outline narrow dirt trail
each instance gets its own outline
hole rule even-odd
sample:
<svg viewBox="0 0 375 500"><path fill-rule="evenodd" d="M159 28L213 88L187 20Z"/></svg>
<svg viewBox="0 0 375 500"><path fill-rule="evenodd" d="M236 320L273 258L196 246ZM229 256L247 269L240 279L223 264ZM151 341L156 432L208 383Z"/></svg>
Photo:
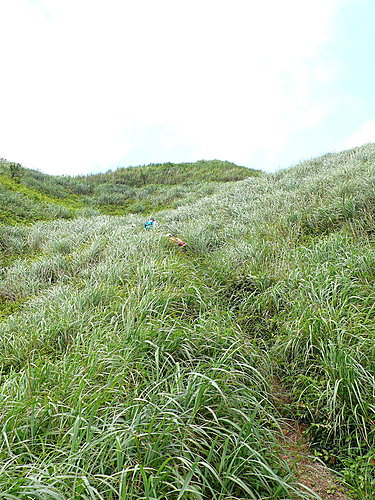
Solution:
<svg viewBox="0 0 375 500"><path fill-rule="evenodd" d="M311 454L309 450L310 444L305 436L306 426L290 418L283 418L286 405L290 403L290 398L287 392L278 379L274 379L273 392L275 405L279 410L281 417L278 422L281 430L279 442L284 452L283 458L287 461L289 465L294 472L298 482L305 486L323 500L350 500L350 498L333 473L323 465L317 462Z"/></svg>
<svg viewBox="0 0 375 500"><path fill-rule="evenodd" d="M275 406L280 416L278 423L281 431L278 440L283 452L283 459L286 461L293 472L297 482L301 485L301 491L310 493L312 498L319 500L351 500L351 498L340 483L336 475L332 472L323 464L319 463L310 451L310 444L306 437L305 431L308 428L296 420L288 418L286 410L287 406L292 402L288 392L277 377L275 377L271 389ZM202 268L202 263L196 259L192 259L189 253L189 261L193 261L194 269Z"/></svg>

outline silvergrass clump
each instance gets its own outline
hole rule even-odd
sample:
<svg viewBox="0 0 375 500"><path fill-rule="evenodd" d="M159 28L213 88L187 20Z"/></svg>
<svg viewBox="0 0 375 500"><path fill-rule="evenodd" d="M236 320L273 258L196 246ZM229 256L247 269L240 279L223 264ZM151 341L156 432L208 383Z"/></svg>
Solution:
<svg viewBox="0 0 375 500"><path fill-rule="evenodd" d="M308 423L316 445L343 467L359 498L365 498L373 480L369 450L374 448L373 416L374 410L374 292L373 205L372 185L374 146L306 162L288 171L241 181L191 205L158 213L160 224L156 232L144 232L140 216L87 218L36 224L26 229L20 240L34 255L11 261L2 275L1 287L24 296L23 306L0 322L0 352L1 374L0 423L2 431L0 486L5 498L76 498L264 499L307 498L314 496L295 484L276 439L278 413L272 402L272 375L277 372L291 392L290 412ZM180 234L188 243L189 251L182 255L163 235L169 232ZM362 470L366 484L362 485L348 472Z"/></svg>
<svg viewBox="0 0 375 500"><path fill-rule="evenodd" d="M64 282L50 280L44 272L53 261L50 257L28 264L41 275L35 285L39 292L26 309L2 323L1 359L4 376L2 412L2 426L8 447L3 451L6 458L9 448L18 458L17 463L7 461L0 484L5 494L25 497L38 490L59 498L70 498L95 492L104 498L174 497L191 495L215 498L226 496L256 498L296 491L290 481L288 468L278 457L276 442L270 429L274 422L268 397L268 364L249 345L243 346L240 330L218 309L216 292L209 286L202 286L202 278L191 263L172 252L166 252L160 235L133 232L121 225L121 221L112 221L113 244L107 233L105 239L96 231L91 246L83 248L76 258L99 243L99 259L91 257L89 266L76 266L74 253L69 255L69 263L76 271ZM43 248L53 248L48 240L44 240Z"/></svg>
<svg viewBox="0 0 375 500"><path fill-rule="evenodd" d="M9 255L22 253L25 247L26 228L22 227L12 226L0 226L0 252Z"/></svg>
<svg viewBox="0 0 375 500"><path fill-rule="evenodd" d="M274 491L293 492L293 487L287 483L288 468L276 456L277 445L267 424L271 422L264 369L268 366L250 346L243 346L228 319L206 313L193 325L173 315L174 306L159 307L152 301L147 301L145 310L138 302L125 309L121 301L115 308L116 296L105 299L104 290L93 297L94 288L84 294L88 299L78 301L68 289L54 289L54 295L48 294L49 310L40 310L41 300L33 314L21 319L28 322L23 339L19 333L22 324L9 320L8 343L18 341L13 356L22 349L34 355L23 360L24 367L18 365L18 374L7 378L3 428L9 446L23 459L24 481L18 485L18 495L31 486L36 476L39 486L63 496L82 494L96 488L104 498L116 498L120 493L126 498L155 495L172 497L186 491L216 498L226 495L259 498ZM53 477L45 472L42 451L48 442L48 469L54 471ZM14 482L5 480L2 486L5 492L14 492ZM152 285L162 286L171 279L162 274ZM9 464L7 474L17 474L18 466ZM9 349L3 350L4 358L10 360L13 354ZM65 356L61 357L62 342L68 340ZM30 330L35 324L37 336L30 338ZM9 335L12 326L17 333L12 342ZM17 407L20 413L17 419L10 417ZM71 480L85 475L86 483ZM137 316L129 330L129 318ZM120 475L122 479L120 489L117 479ZM115 295L110 287L106 293ZM144 284L144 294L150 289ZM73 337L63 339L69 332Z"/></svg>

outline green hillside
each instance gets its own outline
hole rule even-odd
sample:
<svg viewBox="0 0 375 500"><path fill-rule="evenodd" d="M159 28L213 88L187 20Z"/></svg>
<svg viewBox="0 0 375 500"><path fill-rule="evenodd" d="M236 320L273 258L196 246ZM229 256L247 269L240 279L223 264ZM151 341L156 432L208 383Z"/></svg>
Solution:
<svg viewBox="0 0 375 500"><path fill-rule="evenodd" d="M177 164L170 163L137 167L122 168L102 174L75 177L67 176L53 176L23 167L17 163L0 160L0 201L3 208L0 214L0 223L10 224L35 222L39 220L53 220L59 218L69 219L78 216L90 216L103 214L122 215L129 213L146 213L168 208L175 208L221 190L225 184L252 176L260 175L259 171L237 166L232 163L217 160Z"/></svg>
<svg viewBox="0 0 375 500"><path fill-rule="evenodd" d="M375 288L375 143L363 147L318 158L273 174L264 174L228 183L225 165L222 178L215 166L207 186L213 181L215 189L180 207L163 209L156 214L160 225L154 230L143 230L144 214L104 215L0 226L0 245L3 264L0 279L0 361L1 371L0 425L2 430L0 488L3 498L77 499L270 500L340 498L333 489L320 497L298 475L298 457L287 450L283 429L291 419L305 425L316 456L336 471L350 498L371 500L375 486L375 335L374 320ZM68 181L96 187L106 185L143 189L141 171L131 187L131 169L101 175ZM288 395L288 402L281 409L275 398L275 384L280 384ZM169 232L189 244L185 254L165 236ZM42 189L21 179L19 186L42 193ZM179 188L170 173L170 189Z"/></svg>
<svg viewBox="0 0 375 500"><path fill-rule="evenodd" d="M250 176L259 175L259 171L238 166L230 162L217 160L209 161L202 160L194 163L185 163L175 164L171 163L161 164L153 164L145 166L122 168L102 174L93 175L89 177L89 181L93 183L107 182L109 181L116 184L123 184L133 187L141 187L148 184L174 185L195 182L228 182L242 180Z"/></svg>

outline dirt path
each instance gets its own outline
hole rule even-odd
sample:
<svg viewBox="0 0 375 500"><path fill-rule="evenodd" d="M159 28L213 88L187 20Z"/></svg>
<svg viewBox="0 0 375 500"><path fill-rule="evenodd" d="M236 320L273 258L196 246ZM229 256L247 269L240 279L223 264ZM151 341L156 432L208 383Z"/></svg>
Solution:
<svg viewBox="0 0 375 500"><path fill-rule="evenodd" d="M306 427L297 421L287 418L280 417L279 423L282 433L279 438L279 442L284 451L283 457L288 463L295 474L297 481L324 500L349 500L350 498L333 473L323 465L317 462L311 454L309 450L310 447L304 433ZM273 385L273 393L276 406L283 416L283 408L290 403L290 397L277 378Z"/></svg>

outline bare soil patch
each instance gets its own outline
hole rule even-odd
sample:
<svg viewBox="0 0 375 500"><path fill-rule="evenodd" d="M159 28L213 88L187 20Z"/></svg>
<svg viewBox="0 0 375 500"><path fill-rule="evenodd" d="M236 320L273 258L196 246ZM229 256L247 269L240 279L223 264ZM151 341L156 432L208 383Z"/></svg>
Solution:
<svg viewBox="0 0 375 500"><path fill-rule="evenodd" d="M298 482L302 485L302 489L309 490L319 497L324 500L349 500L350 498L334 473L323 464L319 463L310 451L310 444L305 434L306 426L295 420L281 417L278 422L281 430L279 441L284 453L283 458L286 460L293 471ZM287 392L278 379L275 379L273 387L273 393L275 404L283 416L283 410L291 401Z"/></svg>

